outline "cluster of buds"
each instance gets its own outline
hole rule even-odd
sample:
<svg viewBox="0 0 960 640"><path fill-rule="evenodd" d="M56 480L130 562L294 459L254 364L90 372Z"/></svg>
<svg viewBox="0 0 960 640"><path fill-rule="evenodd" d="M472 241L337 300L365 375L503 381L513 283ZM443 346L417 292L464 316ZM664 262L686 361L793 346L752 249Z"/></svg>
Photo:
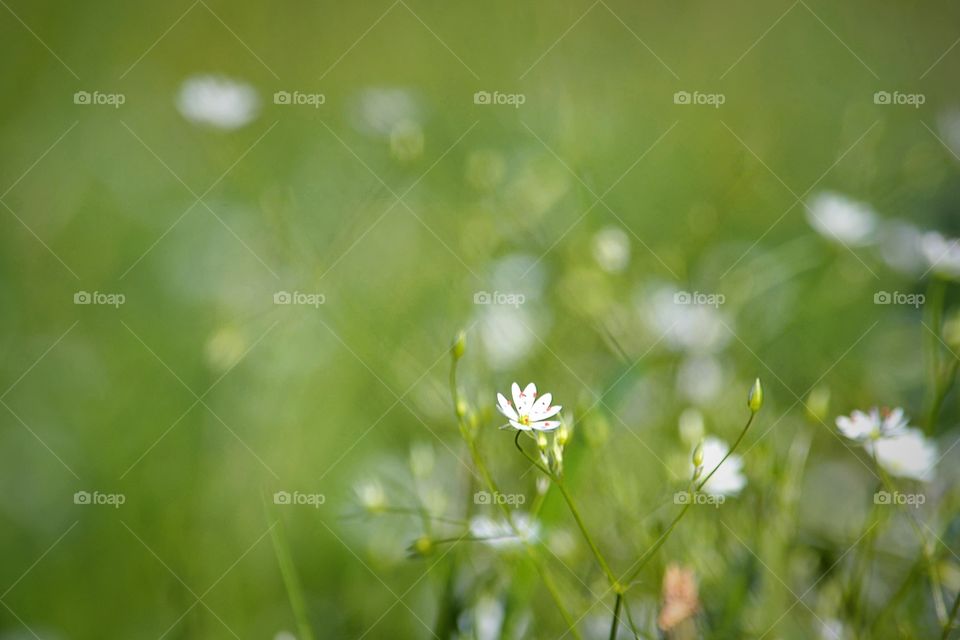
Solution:
<svg viewBox="0 0 960 640"><path fill-rule="evenodd" d="M563 469L563 456L566 445L569 441L571 434L570 428L566 424L561 422L561 424L553 433L552 441L548 438L547 433L541 431L536 433L536 438L540 460L544 467L550 470L555 476L561 476Z"/></svg>

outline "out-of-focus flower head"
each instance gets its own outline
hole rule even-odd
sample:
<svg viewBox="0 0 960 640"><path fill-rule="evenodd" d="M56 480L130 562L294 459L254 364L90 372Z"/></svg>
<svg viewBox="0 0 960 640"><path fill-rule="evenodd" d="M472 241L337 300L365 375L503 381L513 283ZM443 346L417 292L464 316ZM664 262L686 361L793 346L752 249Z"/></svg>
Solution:
<svg viewBox="0 0 960 640"><path fill-rule="evenodd" d="M876 215L868 205L833 192L821 192L811 198L806 207L806 214L809 224L821 235L831 240L847 246L858 246L870 243L878 226Z"/></svg>
<svg viewBox="0 0 960 640"><path fill-rule="evenodd" d="M621 228L614 226L609 226L600 230L593 236L592 245L593 257L601 268L608 273L618 273L623 271L630 262L630 244L628 236Z"/></svg>
<svg viewBox="0 0 960 640"><path fill-rule="evenodd" d="M921 238L921 250L928 267L932 271L942 276L954 279L960 279L960 239L948 239L936 232L928 232Z"/></svg>
<svg viewBox="0 0 960 640"><path fill-rule="evenodd" d="M662 590L663 594L663 604L657 620L659 628L665 632L669 632L685 621L693 617L699 609L698 589L694 572L690 569L674 564L669 564L665 571Z"/></svg>
<svg viewBox="0 0 960 640"><path fill-rule="evenodd" d="M743 466L743 458L736 454L731 454L705 484L702 490L710 495L721 496L736 495L743 489L747 482L746 478L742 472ZM712 471L723 459L729 451L729 445L724 441L713 436L705 438L702 444L702 465L705 473ZM695 470L691 461L691 473Z"/></svg>
<svg viewBox="0 0 960 640"><path fill-rule="evenodd" d="M928 481L933 478L935 466L939 457L939 451L936 443L925 437L918 428L906 428L896 433L867 443L867 450L876 457L878 463L890 474L921 481Z"/></svg>
<svg viewBox="0 0 960 640"><path fill-rule="evenodd" d="M841 433L848 438L861 441L889 436L900 432L909 426L909 421L902 409L884 410L875 407L866 413L857 409L848 416L841 416L836 419L836 424Z"/></svg>
<svg viewBox="0 0 960 640"><path fill-rule="evenodd" d="M539 537L539 523L524 512L517 512L512 516L512 521L517 530L516 534L511 525L502 519L494 519L483 515L472 517L469 527L471 535L489 546L497 548L515 546L523 542L533 542Z"/></svg>
<svg viewBox="0 0 960 640"><path fill-rule="evenodd" d="M198 75L186 79L181 86L177 99L177 106L182 116L193 123L225 130L234 130L249 124L257 115L259 108L259 98L252 86L222 76L210 75Z"/></svg>

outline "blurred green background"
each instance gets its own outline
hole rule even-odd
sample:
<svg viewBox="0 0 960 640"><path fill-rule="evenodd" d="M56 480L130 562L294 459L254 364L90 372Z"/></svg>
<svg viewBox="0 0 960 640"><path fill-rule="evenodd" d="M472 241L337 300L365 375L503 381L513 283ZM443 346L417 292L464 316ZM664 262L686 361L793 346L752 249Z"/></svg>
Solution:
<svg viewBox="0 0 960 640"><path fill-rule="evenodd" d="M920 308L873 304L877 291L922 293L930 274L897 268L880 241L847 248L815 233L800 203L823 191L839 192L873 207L878 221L959 234L958 197L960 8L953 3L505 2L284 2L78 3L4 0L0 13L0 226L1 390L0 638L271 638L297 629L270 535L283 531L317 638L429 637L453 559L481 576L462 591L466 611L479 593L491 594L528 619L513 637L560 637L564 628L524 557L468 545L440 561L405 559L405 548L422 532L415 516L361 517L355 486L377 477L392 504L413 504L425 494L441 513L466 514L462 449L449 403L447 347L457 328L468 328L464 385L475 406L486 408L484 446L503 485L530 493L534 483L493 414L494 392L533 379L576 417L567 473L603 545L625 570L671 513L663 504L682 481L689 449L676 429L680 414L693 407L710 432L732 441L745 417L744 395L755 375L764 379L768 405L746 442L747 489L721 511L693 515L643 576L634 604L637 618L655 616L662 565L671 558L697 567L710 637L816 637L823 619L845 619L831 570L858 536L870 505L873 478L831 431L835 415L877 403L921 415L927 386ZM586 636L605 633L609 612L593 603L603 584L561 503L552 495L543 509L543 537L563 560L552 563ZM879 604L915 554L908 535L892 542L887 576L874 576ZM674 291L720 293L725 304L694 318L668 310ZM831 390L832 406L820 419L806 419L802 400L818 384ZM929 606L918 587L911 638L937 631ZM274 505L275 491L324 494L323 506ZM122 506L74 504L77 491L124 495ZM524 295L520 306L474 304L480 291ZM77 292L123 294L123 305L74 304ZM924 95L922 106L875 103L877 91ZM676 92L723 94L722 106L675 103ZM954 442L957 406L947 398L940 449ZM274 304L283 291L323 295L323 305ZM945 495L956 475L954 455L941 462L935 493ZM323 94L323 105L274 103L274 93ZM523 105L475 103L474 93L523 94ZM410 446L429 461L427 479L410 477ZM122 105L76 103L76 92L122 97ZM957 558L941 548L947 578L960 587ZM791 454L810 445L804 468L789 477ZM190 81L208 82L200 97L189 93ZM943 545L957 549L957 532L948 528ZM784 511L786 484L799 495Z"/></svg>

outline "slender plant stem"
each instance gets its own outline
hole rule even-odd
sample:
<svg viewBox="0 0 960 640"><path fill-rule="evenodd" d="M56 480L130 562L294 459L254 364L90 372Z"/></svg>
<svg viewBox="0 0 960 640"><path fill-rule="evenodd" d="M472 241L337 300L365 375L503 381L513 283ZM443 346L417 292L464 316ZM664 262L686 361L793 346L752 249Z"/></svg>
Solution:
<svg viewBox="0 0 960 640"><path fill-rule="evenodd" d="M623 595L621 592L617 592L609 638L611 640L616 640L621 608L623 600Z"/></svg>
<svg viewBox="0 0 960 640"><path fill-rule="evenodd" d="M927 424L927 433L932 435L935 431L936 423L947 395L955 382L960 368L960 359L954 358L942 382L939 381L935 382L936 388L935 394L928 417Z"/></svg>
<svg viewBox="0 0 960 640"><path fill-rule="evenodd" d="M941 636L941 640L947 640L953 628L954 621L960 611L960 591L958 591L952 606L947 620L943 627L943 631Z"/></svg>

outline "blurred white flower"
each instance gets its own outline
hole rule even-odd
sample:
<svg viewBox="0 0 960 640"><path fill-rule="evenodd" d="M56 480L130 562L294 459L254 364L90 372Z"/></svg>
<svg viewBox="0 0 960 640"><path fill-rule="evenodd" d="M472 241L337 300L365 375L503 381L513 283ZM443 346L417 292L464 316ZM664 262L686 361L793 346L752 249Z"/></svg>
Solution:
<svg viewBox="0 0 960 640"><path fill-rule="evenodd" d="M805 206L808 223L822 236L845 245L857 246L869 243L877 227L876 215L869 206L837 193L823 192L813 197Z"/></svg>
<svg viewBox="0 0 960 640"><path fill-rule="evenodd" d="M493 596L485 595L479 598L473 608L474 626L475 633L473 637L477 640L496 640L502 637L502 628L505 617L505 610L502 602Z"/></svg>
<svg viewBox="0 0 960 640"><path fill-rule="evenodd" d="M177 100L177 106L181 114L188 120L196 124L206 125L226 130L237 129L249 123L257 116L259 101L256 91L250 85L232 80L223 76L203 75L188 78L181 86Z"/></svg>
<svg viewBox="0 0 960 640"><path fill-rule="evenodd" d="M355 487L355 491L359 501L366 509L372 512L380 511L387 506L387 498L384 490L380 482L376 480L369 480L360 484Z"/></svg>
<svg viewBox="0 0 960 640"><path fill-rule="evenodd" d="M724 314L715 307L703 304L694 304L678 303L678 294L682 293L669 285L658 289L641 302L646 311L647 322L653 331L664 336L667 344L673 349L705 353L720 351L730 340L731 333L725 325Z"/></svg>
<svg viewBox="0 0 960 640"><path fill-rule="evenodd" d="M944 111L938 116L938 129L947 146L955 156L960 155L960 108L954 107Z"/></svg>
<svg viewBox="0 0 960 640"><path fill-rule="evenodd" d="M742 474L743 462L742 457L736 454L731 454L704 485L703 492L717 496L725 496L738 494L746 484L746 477ZM714 469L729 451L729 445L724 441L715 437L707 437L703 442L702 452L704 474L708 473ZM691 461L691 473L693 470L693 466Z"/></svg>
<svg viewBox="0 0 960 640"><path fill-rule="evenodd" d="M400 126L409 127L420 122L421 118L420 102L412 91L405 88L389 87L373 87L362 90L355 100L351 114L351 121L358 130L369 135L390 138Z"/></svg>
<svg viewBox="0 0 960 640"><path fill-rule="evenodd" d="M891 411L884 410L874 407L868 413L858 410L853 411L850 416L841 416L836 419L836 425L843 435L850 439L862 441L885 437L901 432L909 426L909 421L902 408L896 408Z"/></svg>
<svg viewBox="0 0 960 640"><path fill-rule="evenodd" d="M536 337L533 332L538 320L523 307L517 308L493 304L481 307L478 331L485 355L493 367L499 369L509 368L527 356L536 342Z"/></svg>
<svg viewBox="0 0 960 640"><path fill-rule="evenodd" d="M923 271L925 260L922 250L922 234L920 230L908 223L897 220L886 224L883 231L880 249L882 258L887 265L896 270L908 274L913 274Z"/></svg>
<svg viewBox="0 0 960 640"><path fill-rule="evenodd" d="M936 443L926 438L920 430L915 428L905 428L893 434L868 443L867 448L876 458L878 462L889 474L928 482L933 476L934 467L938 460L939 452Z"/></svg>
<svg viewBox="0 0 960 640"><path fill-rule="evenodd" d="M592 251L594 258L602 269L610 273L618 273L623 271L630 262L630 245L628 236L623 230L615 226L609 226L600 230L594 235L592 243Z"/></svg>
<svg viewBox="0 0 960 640"><path fill-rule="evenodd" d="M476 516L471 519L469 528L471 535L492 547L506 547L518 545L522 542L534 542L539 536L539 523L524 512L518 512L513 515L512 521L520 536L515 534L509 523L501 519L495 519L485 516Z"/></svg>
<svg viewBox="0 0 960 640"><path fill-rule="evenodd" d="M719 396L723 390L724 374L722 366L717 359L709 355L694 355L684 359L677 370L677 386L678 392L691 402L705 404Z"/></svg>
<svg viewBox="0 0 960 640"><path fill-rule="evenodd" d="M513 403L501 394L497 392L498 409L508 420L511 426L522 431L552 431L560 426L560 420L547 420L560 412L562 407L558 405L552 405L552 393L547 393L538 398L535 384L530 382L523 391L515 381L511 387Z"/></svg>
<svg viewBox="0 0 960 640"><path fill-rule="evenodd" d="M921 250L929 268L936 273L950 278L960 278L960 239L948 239L936 232L928 232L921 238Z"/></svg>

